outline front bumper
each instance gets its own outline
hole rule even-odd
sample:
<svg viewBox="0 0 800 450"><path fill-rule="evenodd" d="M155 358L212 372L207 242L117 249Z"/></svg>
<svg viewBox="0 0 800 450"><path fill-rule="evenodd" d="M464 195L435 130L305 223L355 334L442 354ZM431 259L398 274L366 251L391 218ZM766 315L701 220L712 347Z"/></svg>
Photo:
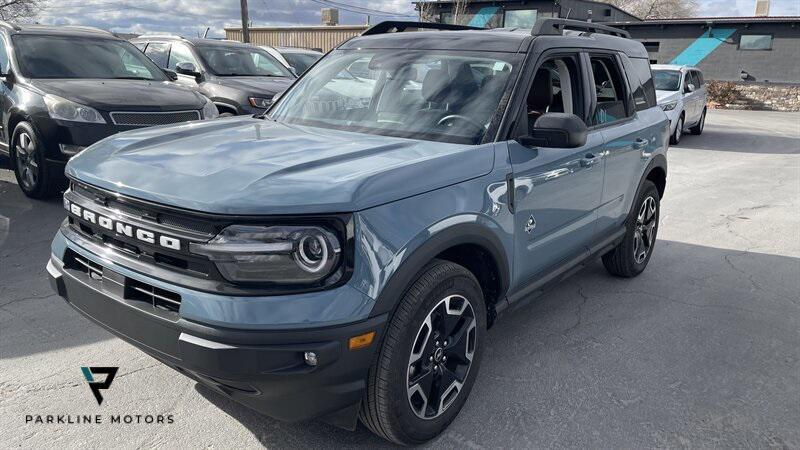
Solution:
<svg viewBox="0 0 800 450"><path fill-rule="evenodd" d="M670 121L670 134L674 134L677 123L679 118L683 111L683 104L679 104L673 109L668 111L664 111Z"/></svg>
<svg viewBox="0 0 800 450"><path fill-rule="evenodd" d="M257 411L280 420L293 421L321 418L337 425L351 427L355 425L357 407L366 385L366 378L385 325L386 315L340 326L278 330L233 329L201 323L184 318L179 313L159 311L142 302L129 299L125 296L127 277L108 268L104 268L102 277L93 277L68 267L54 254L46 266L53 289L80 313L169 366L222 394ZM364 349L351 351L348 347L348 339L372 331L377 332L372 345ZM316 352L318 365L312 367L305 362L305 352Z"/></svg>

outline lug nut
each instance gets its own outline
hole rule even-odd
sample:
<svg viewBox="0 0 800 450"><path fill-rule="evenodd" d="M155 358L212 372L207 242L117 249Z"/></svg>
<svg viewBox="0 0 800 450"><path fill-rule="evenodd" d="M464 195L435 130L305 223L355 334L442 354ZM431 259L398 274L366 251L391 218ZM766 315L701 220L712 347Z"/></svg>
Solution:
<svg viewBox="0 0 800 450"><path fill-rule="evenodd" d="M443 356L443 361L446 362L447 361L447 357L445 356Z"/></svg>
<svg viewBox="0 0 800 450"><path fill-rule="evenodd" d="M443 345L446 346L448 345L448 342L446 341L444 341Z"/></svg>
<svg viewBox="0 0 800 450"><path fill-rule="evenodd" d="M434 365L433 369L436 370L438 370L438 365Z"/></svg>
<svg viewBox="0 0 800 450"><path fill-rule="evenodd" d="M440 343L439 343L438 339L436 342L435 340L435 346L437 346L438 347Z"/></svg>
<svg viewBox="0 0 800 450"><path fill-rule="evenodd" d="M434 357L432 355L429 357L429 361L433 361Z"/></svg>

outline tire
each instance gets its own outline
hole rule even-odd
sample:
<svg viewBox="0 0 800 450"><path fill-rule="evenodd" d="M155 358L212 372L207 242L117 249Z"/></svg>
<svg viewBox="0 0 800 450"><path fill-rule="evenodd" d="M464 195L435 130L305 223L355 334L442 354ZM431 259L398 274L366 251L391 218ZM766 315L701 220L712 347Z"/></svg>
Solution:
<svg viewBox="0 0 800 450"><path fill-rule="evenodd" d="M682 137L684 124L684 115L682 114L679 118L675 130L670 137L670 145L678 145L680 142Z"/></svg>
<svg viewBox="0 0 800 450"><path fill-rule="evenodd" d="M9 149L11 166L14 171L19 186L26 196L36 199L44 199L56 196L65 185L66 179L58 167L47 163L44 153L44 147L30 123L21 121L14 130L12 137L11 145Z"/></svg>
<svg viewBox="0 0 800 450"><path fill-rule="evenodd" d="M605 267L612 275L629 278L639 275L646 267L652 255L656 241L660 211L660 198L658 190L653 182L646 180L637 199L626 223L627 230L621 243L611 251L602 256L602 260Z"/></svg>
<svg viewBox="0 0 800 450"><path fill-rule="evenodd" d="M409 446L421 444L439 435L454 420L466 401L476 378L482 355L486 330L486 309L481 288L474 275L462 266L442 260L434 260L423 269L419 277L406 292L391 320L375 361L369 372L367 388L359 413L360 420L375 434L397 444ZM453 328L452 333L447 334L446 328ZM460 336L449 341L450 336ZM436 395L437 386L442 387Z"/></svg>
<svg viewBox="0 0 800 450"><path fill-rule="evenodd" d="M707 109L704 109L703 111L700 119L696 125L690 128L690 132L694 135L701 135L704 129L704 126L706 118Z"/></svg>

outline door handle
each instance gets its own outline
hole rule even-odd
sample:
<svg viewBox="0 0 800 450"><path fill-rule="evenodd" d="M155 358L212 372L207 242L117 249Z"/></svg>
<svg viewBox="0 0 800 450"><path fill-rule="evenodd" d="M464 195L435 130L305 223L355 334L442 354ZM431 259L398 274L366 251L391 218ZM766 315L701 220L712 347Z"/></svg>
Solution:
<svg viewBox="0 0 800 450"><path fill-rule="evenodd" d="M581 166L586 167L591 167L598 163L602 159L603 153L598 155L591 153L587 153L581 160Z"/></svg>
<svg viewBox="0 0 800 450"><path fill-rule="evenodd" d="M634 141L633 148L637 150L644 150L647 146L649 142L648 140L643 138L639 138Z"/></svg>

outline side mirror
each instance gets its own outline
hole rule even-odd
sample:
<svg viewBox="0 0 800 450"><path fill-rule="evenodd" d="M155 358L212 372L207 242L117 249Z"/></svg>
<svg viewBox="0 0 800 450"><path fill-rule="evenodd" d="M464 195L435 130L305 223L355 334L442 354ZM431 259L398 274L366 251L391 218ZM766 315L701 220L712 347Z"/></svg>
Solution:
<svg viewBox="0 0 800 450"><path fill-rule="evenodd" d="M175 71L168 69L162 69L163 71L170 81L176 81L178 78L177 74Z"/></svg>
<svg viewBox="0 0 800 450"><path fill-rule="evenodd" d="M176 73L188 76L192 76L196 78L199 78L201 74L194 64L190 62L183 62L176 65Z"/></svg>
<svg viewBox="0 0 800 450"><path fill-rule="evenodd" d="M696 91L696 87L694 84L690 83L687 86L686 93L690 93Z"/></svg>
<svg viewBox="0 0 800 450"><path fill-rule="evenodd" d="M573 148L584 146L587 141L588 129L583 120L574 114L566 113L547 113L536 119L531 136L522 136L517 139L523 146L530 147Z"/></svg>

